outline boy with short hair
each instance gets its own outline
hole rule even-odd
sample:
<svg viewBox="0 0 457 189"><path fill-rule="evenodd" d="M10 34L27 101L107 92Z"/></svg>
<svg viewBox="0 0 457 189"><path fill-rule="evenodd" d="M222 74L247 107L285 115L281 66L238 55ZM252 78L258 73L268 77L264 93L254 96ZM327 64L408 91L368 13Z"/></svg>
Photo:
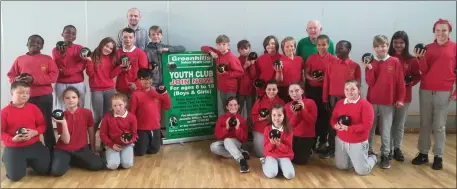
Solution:
<svg viewBox="0 0 457 189"><path fill-rule="evenodd" d="M328 126L329 128L329 122L330 116L323 103L322 97L323 93L323 81L326 74L326 70L328 65L332 62L336 60L335 56L328 52L329 44L329 37L326 35L319 35L317 38L317 46L318 52L308 57L306 61L305 76L307 80L306 85L306 91L305 95L309 98L314 100L317 106L318 111L318 115L315 127L316 137L314 143L313 148L316 148L317 138L319 138L319 144L315 152L321 153L321 158L328 158L334 156L334 149L332 149L334 141L328 141L330 148L326 149Z"/></svg>
<svg viewBox="0 0 457 189"><path fill-rule="evenodd" d="M238 57L243 69L245 74L240 77L239 80L238 92L237 96L240 106L240 113L246 103L247 117L248 126L252 126L251 113L252 108L255 101L255 96L256 92L253 84L256 77L256 69L255 64L256 60L248 60L248 56L250 52L251 48L251 43L247 40L242 40L238 42L237 47L240 56Z"/></svg>
<svg viewBox="0 0 457 189"><path fill-rule="evenodd" d="M149 28L149 41L144 50L147 56L148 62L148 67L151 71L152 81L152 86L157 89L158 86L163 84L163 80L162 59L162 53L165 52L175 53L176 52L183 52L186 50L184 46L179 45L177 46L173 46L166 44L162 44L162 30L158 25L154 25Z"/></svg>
<svg viewBox="0 0 457 189"><path fill-rule="evenodd" d="M148 68L147 56L143 50L135 46L135 31L130 28L125 28L122 33L123 39L123 48L119 48L117 54L119 58L124 55L128 56L129 60L129 63L124 63L119 60L117 62L121 63L122 71L118 76L116 80L116 90L129 96L134 91L140 87L140 85L137 81L137 73L140 68Z"/></svg>
<svg viewBox="0 0 457 189"><path fill-rule="evenodd" d="M27 167L31 167L36 172L40 174L47 174L49 171L50 163L51 159L49 151L40 141L40 135L43 134L46 129L46 123L42 113L36 105L27 102L30 97L30 85L25 81L14 81L11 86L12 101L5 107L1 111L1 136L4 147L5 146L2 159L6 170L6 177L13 181L18 181L25 176ZM27 119L24 119L23 115L27 115Z"/></svg>
<svg viewBox="0 0 457 189"><path fill-rule="evenodd" d="M171 105L171 100L169 95L163 86L159 86L157 90L152 87L153 80L150 71L144 68L140 68L137 74L138 79L141 84L141 88L132 93L130 100L129 112L135 114L137 119L138 139L135 144L134 149L135 155L142 156L145 154L155 154L159 152L162 143L161 138L160 124L161 120L161 110L169 110ZM163 93L159 93L160 91L164 91Z"/></svg>
<svg viewBox="0 0 457 189"><path fill-rule="evenodd" d="M220 102L225 102L228 98L232 96L236 96L238 88L238 80L244 73L244 71L239 60L230 50L230 40L228 36L224 35L219 35L216 39L216 43L217 47L216 49L212 47L208 46L202 46L201 51L208 53L211 57L216 59L216 66L222 65L226 67L220 71L216 71L217 73L217 87L219 94ZM219 108L219 115L223 115L225 111L222 105Z"/></svg>
<svg viewBox="0 0 457 189"><path fill-rule="evenodd" d="M344 40L340 40L336 45L336 54L338 59L336 59L328 65L327 70L326 68L323 84L323 91L322 100L330 116L332 113L333 109L338 101L345 98L344 89L346 81L355 79L357 82L361 83L361 70L360 66L349 58L349 54L352 48L352 44L348 41ZM326 133L328 133L329 149L332 149L332 151L327 151L327 153L322 156L325 157L334 154L335 145L333 141L335 141L336 132L330 124Z"/></svg>
<svg viewBox="0 0 457 189"><path fill-rule="evenodd" d="M398 59L389 55L388 54L389 42L387 37L383 35L376 35L373 40L373 46L375 53L374 59L371 63L368 59L363 60L365 67L366 81L368 85L367 100L373 105L374 115L379 115L381 129L381 156L380 167L385 169L390 168L390 161L388 156L390 152L391 125L392 126L394 108L403 106L405 95L405 83L403 75L403 67ZM376 128L376 124L374 124L370 132L369 141L369 148L370 154L373 154L373 142ZM375 116L375 121L372 123L376 123L377 116Z"/></svg>

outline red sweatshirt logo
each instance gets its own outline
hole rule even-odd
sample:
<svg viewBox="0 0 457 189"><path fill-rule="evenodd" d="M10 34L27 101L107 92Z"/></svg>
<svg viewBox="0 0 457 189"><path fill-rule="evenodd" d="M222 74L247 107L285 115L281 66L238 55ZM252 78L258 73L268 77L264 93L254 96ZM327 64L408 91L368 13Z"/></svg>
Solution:
<svg viewBox="0 0 457 189"><path fill-rule="evenodd" d="M388 73L392 73L394 68L393 66L387 66L387 71Z"/></svg>
<svg viewBox="0 0 457 189"><path fill-rule="evenodd" d="M41 70L44 72L48 71L47 70L47 65L45 64L41 64Z"/></svg>
<svg viewBox="0 0 457 189"><path fill-rule="evenodd" d="M350 69L349 71L348 69L348 75L350 76L354 76L355 70L354 69Z"/></svg>

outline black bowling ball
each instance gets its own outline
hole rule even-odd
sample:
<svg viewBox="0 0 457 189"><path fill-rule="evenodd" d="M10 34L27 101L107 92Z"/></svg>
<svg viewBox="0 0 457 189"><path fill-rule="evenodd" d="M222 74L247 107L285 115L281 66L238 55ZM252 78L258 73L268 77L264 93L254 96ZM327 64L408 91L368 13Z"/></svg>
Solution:
<svg viewBox="0 0 457 189"><path fill-rule="evenodd" d="M316 70L312 72L312 76L315 78L319 78L323 76L323 71L321 70Z"/></svg>
<svg viewBox="0 0 457 189"><path fill-rule="evenodd" d="M238 121L236 117L235 116L233 116L231 117L230 118L228 122L230 128L231 126L232 128L236 126L238 123Z"/></svg>
<svg viewBox="0 0 457 189"><path fill-rule="evenodd" d="M248 55L248 60L250 61L259 59L258 58L258 54L255 52L250 52Z"/></svg>
<svg viewBox="0 0 457 189"><path fill-rule="evenodd" d="M256 79L254 82L254 86L257 88L264 88L266 83L264 80L260 79Z"/></svg>
<svg viewBox="0 0 457 189"><path fill-rule="evenodd" d="M259 113L261 117L265 118L266 117L269 115L269 109L265 108L262 108Z"/></svg>
<svg viewBox="0 0 457 189"><path fill-rule="evenodd" d="M24 127L21 127L17 129L15 134L17 135L26 133L27 131L28 130Z"/></svg>
<svg viewBox="0 0 457 189"><path fill-rule="evenodd" d="M67 43L63 41L58 41L56 44L56 48L59 49L63 49L67 47Z"/></svg>
<svg viewBox="0 0 457 189"><path fill-rule="evenodd" d="M283 62L279 59L278 59L274 61L273 64L274 67L282 66L283 64Z"/></svg>
<svg viewBox="0 0 457 189"><path fill-rule="evenodd" d="M80 55L83 57L90 57L91 55L91 50L89 48L85 47L83 47L80 51Z"/></svg>
<svg viewBox="0 0 457 189"><path fill-rule="evenodd" d="M223 72L227 71L227 64L226 63L222 63L218 65L217 68L218 72L221 73L225 73Z"/></svg>
<svg viewBox="0 0 457 189"><path fill-rule="evenodd" d="M126 64L128 65L124 67L128 67L128 66L130 62L130 60L128 56L126 55L122 55L121 57L120 55L120 60L121 66L122 64Z"/></svg>
<svg viewBox="0 0 457 189"><path fill-rule="evenodd" d="M33 84L34 79L32 75L28 73L21 73L19 76L18 80L22 80L28 83ZM31 79L29 80L24 79L27 77L28 77L29 75Z"/></svg>
<svg viewBox="0 0 457 189"><path fill-rule="evenodd" d="M299 101L294 101L294 103L293 101L291 105L293 106L294 111L300 111L304 108L301 106L302 105L297 102Z"/></svg>
<svg viewBox="0 0 457 189"><path fill-rule="evenodd" d="M348 126L352 125L351 124L351 117L350 117L346 115L341 115L338 119L338 123Z"/></svg>
<svg viewBox="0 0 457 189"><path fill-rule="evenodd" d="M411 83L413 78L412 79L412 75L410 74L405 74L404 78L405 82L407 85Z"/></svg>
<svg viewBox="0 0 457 189"><path fill-rule="evenodd" d="M154 70L157 66L158 68L158 64L156 63L150 63L151 67L151 70Z"/></svg>
<svg viewBox="0 0 457 189"><path fill-rule="evenodd" d="M427 50L426 46L422 43L419 43L415 45L414 49L425 50Z"/></svg>
<svg viewBox="0 0 457 189"><path fill-rule="evenodd" d="M57 109L52 112L52 117L57 120L63 120L64 116L64 111L60 110L61 109Z"/></svg>
<svg viewBox="0 0 457 189"><path fill-rule="evenodd" d="M166 86L162 85L158 86L156 90L159 94L163 94L166 90Z"/></svg>
<svg viewBox="0 0 457 189"><path fill-rule="evenodd" d="M272 139L279 139L281 136L281 131L280 131L276 129L272 129L269 133L269 138Z"/></svg>
<svg viewBox="0 0 457 189"><path fill-rule="evenodd" d="M373 54L369 53L364 53L366 54L363 54L362 58L362 62L364 63L368 63L368 64L372 62L374 59L374 58Z"/></svg>
<svg viewBox="0 0 457 189"><path fill-rule="evenodd" d="M129 141L131 141L133 137L132 133L127 133L126 132L122 133L122 136L121 136L124 140Z"/></svg>

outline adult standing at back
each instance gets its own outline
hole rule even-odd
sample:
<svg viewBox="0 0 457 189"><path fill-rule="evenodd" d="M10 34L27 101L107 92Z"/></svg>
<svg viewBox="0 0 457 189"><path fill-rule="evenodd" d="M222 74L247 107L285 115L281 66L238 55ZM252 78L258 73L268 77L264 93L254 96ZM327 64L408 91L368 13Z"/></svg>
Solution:
<svg viewBox="0 0 457 189"><path fill-rule="evenodd" d="M139 9L135 8L130 8L127 15L128 21L129 22L127 27L133 29L135 32L135 36L136 40L135 45L136 47L141 49L144 50L149 41L148 33L146 29L139 26L139 22L141 18L141 15ZM119 31L118 36L117 45L119 49L122 49L123 45L122 41L123 41L122 35L124 27Z"/></svg>
<svg viewBox="0 0 457 189"><path fill-rule="evenodd" d="M320 34L321 34L322 28L321 23L317 20L312 20L308 22L306 30L308 34L308 37L301 39L298 43L296 53L297 56L301 56L304 62L306 62L307 58L311 55L317 53L317 39ZM329 40L329 44L328 51L330 54L335 55L335 53L334 44L332 40Z"/></svg>

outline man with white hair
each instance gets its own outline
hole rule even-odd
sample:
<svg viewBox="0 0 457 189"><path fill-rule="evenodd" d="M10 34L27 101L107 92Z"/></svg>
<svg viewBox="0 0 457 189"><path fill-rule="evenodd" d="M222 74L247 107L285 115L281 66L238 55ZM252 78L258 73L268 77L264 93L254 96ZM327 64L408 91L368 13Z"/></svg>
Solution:
<svg viewBox="0 0 457 189"><path fill-rule="evenodd" d="M132 8L128 10L128 12L127 17L129 22L127 27L133 29L135 32L135 40L136 38L135 45L136 47L141 49L144 50L149 40L148 34L147 30L139 26L139 22L141 18L140 10L136 8ZM117 45L118 49L123 47L122 41L122 32L124 28L122 28L119 32L118 36Z"/></svg>
<svg viewBox="0 0 457 189"><path fill-rule="evenodd" d="M317 20L312 20L308 22L306 30L308 34L308 37L301 39L298 43L296 52L297 56L301 56L304 62L306 62L307 58L311 55L317 53L317 49L316 45L317 37L321 34L322 28L321 23ZM332 55L336 55L335 54L334 44L332 40L329 40L329 45L328 52L332 54Z"/></svg>
<svg viewBox="0 0 457 189"><path fill-rule="evenodd" d="M315 88L310 86L307 81L305 83L305 91L306 97L314 100L318 108L318 116L315 127L316 129L316 137L314 141L313 149L317 152L321 154L320 157L323 158L327 158L332 157L334 152L333 148L327 148L327 136L329 133L330 124L329 126L327 111L324 106L322 102L322 88L320 87ZM318 52L317 47L317 39L321 34L322 28L320 22L317 20L312 20L308 22L306 30L308 34L308 37L301 39L298 43L296 52L297 56L301 56L305 64L308 57ZM328 53L335 55L335 51L333 41L329 39L328 41L329 45L328 49ZM334 146L332 142L328 142L330 146ZM319 141L319 144L316 149L316 145ZM330 136L330 140L332 140Z"/></svg>

